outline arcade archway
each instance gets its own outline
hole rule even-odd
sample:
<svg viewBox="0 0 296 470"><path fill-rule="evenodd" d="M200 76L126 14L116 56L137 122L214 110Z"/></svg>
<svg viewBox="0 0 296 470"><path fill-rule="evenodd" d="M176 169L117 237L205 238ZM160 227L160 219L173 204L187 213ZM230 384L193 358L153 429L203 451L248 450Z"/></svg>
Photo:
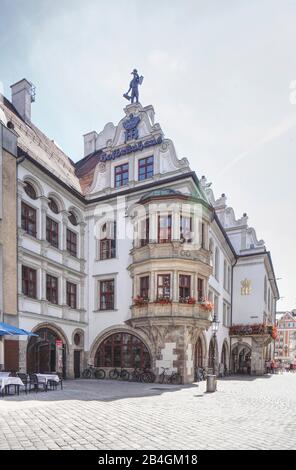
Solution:
<svg viewBox="0 0 296 470"><path fill-rule="evenodd" d="M251 374L251 348L249 345L245 344L241 344L233 347L231 356L232 364L232 371L236 374Z"/></svg>
<svg viewBox="0 0 296 470"><path fill-rule="evenodd" d="M94 363L96 367L111 367L134 368L151 368L151 364L152 364L150 352L144 342L136 336L127 332L118 332L110 335L101 342L96 352Z"/></svg>
<svg viewBox="0 0 296 470"><path fill-rule="evenodd" d="M65 339L53 328L48 326L35 329L34 333L38 334L38 337L31 337L27 347L27 373L35 373L60 372L65 378L66 374L66 355L67 351Z"/></svg>

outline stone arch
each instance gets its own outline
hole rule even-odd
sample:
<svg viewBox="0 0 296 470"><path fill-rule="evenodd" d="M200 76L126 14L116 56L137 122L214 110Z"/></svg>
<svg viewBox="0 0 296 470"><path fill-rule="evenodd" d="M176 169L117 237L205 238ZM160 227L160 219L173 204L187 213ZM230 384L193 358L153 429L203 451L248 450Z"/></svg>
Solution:
<svg viewBox="0 0 296 470"><path fill-rule="evenodd" d="M50 198L51 198L57 203L59 211L60 212L65 210L65 205L63 200L61 196L55 192L52 191L48 193L47 197Z"/></svg>
<svg viewBox="0 0 296 470"><path fill-rule="evenodd" d="M62 371L64 377L66 377L67 371L69 371L70 365L70 347L68 339L65 333L60 327L53 323L48 322L44 322L35 326L32 331L37 333L43 330L47 331L42 333L44 336L31 337L27 345L27 364L28 372L45 372ZM60 348L56 343L57 338L63 342Z"/></svg>
<svg viewBox="0 0 296 470"><path fill-rule="evenodd" d="M238 374L242 373L242 374L250 372L249 367L250 367L249 362L252 352L252 347L246 342L241 342L237 341L232 345L231 352L231 369L233 373L238 373Z"/></svg>
<svg viewBox="0 0 296 470"><path fill-rule="evenodd" d="M147 348L149 352L151 360L151 364L154 364L153 346L148 338L142 331L140 332L126 325L116 325L108 328L104 330L96 337L91 346L89 355L90 363L94 365L95 356L97 351L99 347L103 342L106 339L110 336L117 333L127 333L132 335L136 337L141 341L142 341Z"/></svg>
<svg viewBox="0 0 296 470"><path fill-rule="evenodd" d="M228 343L227 339L224 339L221 352L221 358L220 363L223 364L222 369L222 373L224 373L229 370L230 352L229 344Z"/></svg>
<svg viewBox="0 0 296 470"><path fill-rule="evenodd" d="M23 181L24 183L28 183L32 185L36 192L37 198L44 196L44 191L42 186L37 178L29 174L24 176Z"/></svg>
<svg viewBox="0 0 296 470"><path fill-rule="evenodd" d="M194 367L207 367L207 344L205 336L203 332L200 332L196 339L194 355ZM201 355L199 349L201 346Z"/></svg>

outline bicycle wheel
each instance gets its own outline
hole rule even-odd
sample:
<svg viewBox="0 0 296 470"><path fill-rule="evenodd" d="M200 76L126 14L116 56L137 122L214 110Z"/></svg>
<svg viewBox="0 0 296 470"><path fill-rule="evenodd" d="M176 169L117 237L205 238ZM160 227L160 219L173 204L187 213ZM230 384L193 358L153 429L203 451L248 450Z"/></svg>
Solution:
<svg viewBox="0 0 296 470"><path fill-rule="evenodd" d="M123 369L120 374L120 378L123 380L128 381L130 377L130 373L127 370Z"/></svg>
<svg viewBox="0 0 296 470"><path fill-rule="evenodd" d="M95 378L98 379L104 379L106 375L105 370L101 369L97 369L94 374Z"/></svg>
<svg viewBox="0 0 296 470"><path fill-rule="evenodd" d="M153 383L155 381L156 377L154 373L152 372L144 372L142 375L142 381L145 383Z"/></svg>
<svg viewBox="0 0 296 470"><path fill-rule="evenodd" d="M178 385L182 383L182 378L180 374L178 373L176 373L172 375L170 379L170 383L176 385Z"/></svg>
<svg viewBox="0 0 296 470"><path fill-rule="evenodd" d="M159 382L160 384L164 384L165 382L165 375L166 374L162 373L159 375Z"/></svg>
<svg viewBox="0 0 296 470"><path fill-rule="evenodd" d="M113 380L118 379L119 375L119 373L117 369L114 369L110 371L109 374L109 379Z"/></svg>
<svg viewBox="0 0 296 470"><path fill-rule="evenodd" d="M90 379L92 374L91 375L91 370L89 369L85 369L82 374L82 378Z"/></svg>

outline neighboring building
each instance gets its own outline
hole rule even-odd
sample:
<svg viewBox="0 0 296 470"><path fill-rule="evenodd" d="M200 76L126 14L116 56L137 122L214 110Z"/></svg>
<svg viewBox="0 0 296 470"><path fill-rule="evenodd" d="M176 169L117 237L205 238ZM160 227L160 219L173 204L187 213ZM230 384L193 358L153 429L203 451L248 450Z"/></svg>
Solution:
<svg viewBox="0 0 296 470"><path fill-rule="evenodd" d="M296 360L296 310L292 310L291 312L277 312L277 316L278 318L277 323L278 337L275 343L275 357L282 360L289 361L294 363Z"/></svg>
<svg viewBox="0 0 296 470"><path fill-rule="evenodd" d="M82 369L89 363L108 369L114 367L150 367L158 373L165 367L180 371L185 383L193 381L195 366L224 370L242 371L246 356L251 356L252 373L263 373L263 358L272 354L270 331L259 335L229 336L229 327L234 323L273 325L278 293L270 256L262 242L257 242L254 231L248 228L245 217L239 221L227 216L233 209L226 208L225 197L216 201L204 178L199 181L186 159L178 159L172 141L164 137L160 124L154 123L154 108L137 103L126 106L124 116L116 126L109 122L100 133L93 131L84 136L84 158L75 163L31 122L31 103L34 98L33 84L24 79L12 86L12 104L4 98L0 106L18 137L18 325L39 335L30 339L20 338L18 345L20 370L61 371L68 377L79 377ZM211 302L220 325L217 335L212 334Z"/></svg>
<svg viewBox="0 0 296 470"><path fill-rule="evenodd" d="M230 335L230 341L232 354L230 367L233 372L250 372L255 375L261 375L265 369L265 360L274 357L274 338L276 334L272 327L276 322L275 314L276 310L276 302L279 298L279 294L270 253L266 248L263 240L258 241L254 228L248 226L248 218L245 213L241 219L236 219L233 209L227 206L225 193L216 201L212 191L203 176L201 183L205 189L218 217L235 252L235 259L232 270L232 309ZM224 272L229 268L224 267Z"/></svg>
<svg viewBox="0 0 296 470"><path fill-rule="evenodd" d="M9 124L3 111L0 107L0 321L9 323L13 325L18 325L17 288L17 229L16 214L17 210L16 203L16 172L17 138L15 132L7 127ZM18 341L13 337L8 338L0 335L0 368L13 368L18 360Z"/></svg>

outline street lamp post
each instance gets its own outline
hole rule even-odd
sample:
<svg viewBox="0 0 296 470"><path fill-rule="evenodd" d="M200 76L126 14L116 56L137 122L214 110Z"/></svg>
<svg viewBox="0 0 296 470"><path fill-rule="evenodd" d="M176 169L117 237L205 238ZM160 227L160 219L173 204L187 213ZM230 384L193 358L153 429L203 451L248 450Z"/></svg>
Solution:
<svg viewBox="0 0 296 470"><path fill-rule="evenodd" d="M216 368L216 337L219 326L219 321L218 321L216 313L215 312L213 317L212 324L212 328L213 336L212 338L214 342L213 355L213 371L212 375L208 375L207 378L207 392L215 392L216 390L216 377L217 373Z"/></svg>
<svg viewBox="0 0 296 470"><path fill-rule="evenodd" d="M216 366L216 339L219 326L219 321L218 321L216 313L214 313L214 316L212 322L212 328L214 343L214 348L213 367L213 375L215 376L217 375Z"/></svg>

